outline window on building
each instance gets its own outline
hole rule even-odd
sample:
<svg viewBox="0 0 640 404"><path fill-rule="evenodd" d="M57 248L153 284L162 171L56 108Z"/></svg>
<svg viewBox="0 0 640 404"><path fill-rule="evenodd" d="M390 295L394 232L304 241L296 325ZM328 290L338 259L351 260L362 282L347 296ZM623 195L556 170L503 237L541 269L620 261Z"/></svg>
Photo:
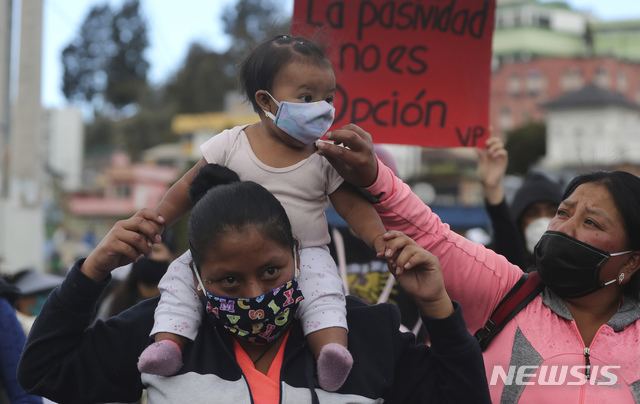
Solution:
<svg viewBox="0 0 640 404"><path fill-rule="evenodd" d="M509 95L514 96L518 96L520 93L520 77L518 73L512 73L509 77L508 86L507 90Z"/></svg>
<svg viewBox="0 0 640 404"><path fill-rule="evenodd" d="M606 68L602 67L601 67L596 70L594 83L603 88L604 88L608 89L610 85L609 80L609 73Z"/></svg>
<svg viewBox="0 0 640 404"><path fill-rule="evenodd" d="M131 188L129 184L117 184L115 188L115 195L117 199L126 199L130 197L131 193Z"/></svg>
<svg viewBox="0 0 640 404"><path fill-rule="evenodd" d="M622 71L621 71L617 73L616 78L616 86L617 92L621 94L625 94L627 91L627 86L628 86L626 73Z"/></svg>
<svg viewBox="0 0 640 404"><path fill-rule="evenodd" d="M514 14L511 10L510 12L504 12L503 15L503 19L504 26L505 28L509 28L513 27L514 23Z"/></svg>
<svg viewBox="0 0 640 404"><path fill-rule="evenodd" d="M505 106L500 109L500 115L499 119L500 123L500 128L505 131L510 131L513 127L513 121L510 109L509 108Z"/></svg>
<svg viewBox="0 0 640 404"><path fill-rule="evenodd" d="M583 85L583 81L582 72L578 67L573 67L563 73L561 80L560 86L563 92L567 92L574 91L580 89Z"/></svg>
<svg viewBox="0 0 640 404"><path fill-rule="evenodd" d="M526 81L526 87L527 93L531 96L537 96L542 94L544 86L544 78L540 71L536 70L531 70L527 72Z"/></svg>
<svg viewBox="0 0 640 404"><path fill-rule="evenodd" d="M585 140L586 142L585 136L581 128L576 128L574 132L574 136L575 156L577 160L581 160L583 157L585 150Z"/></svg>
<svg viewBox="0 0 640 404"><path fill-rule="evenodd" d="M550 28L551 26L551 22L550 17L547 13L542 13L537 16L537 25L542 28Z"/></svg>
<svg viewBox="0 0 640 404"><path fill-rule="evenodd" d="M520 15L516 14L514 17L513 22L514 27L518 27L522 25L522 17Z"/></svg>

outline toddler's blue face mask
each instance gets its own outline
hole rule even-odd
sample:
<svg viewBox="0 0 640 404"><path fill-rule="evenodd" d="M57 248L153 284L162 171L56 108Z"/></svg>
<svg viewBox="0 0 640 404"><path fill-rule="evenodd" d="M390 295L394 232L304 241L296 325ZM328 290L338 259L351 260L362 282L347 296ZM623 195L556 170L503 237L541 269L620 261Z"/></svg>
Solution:
<svg viewBox="0 0 640 404"><path fill-rule="evenodd" d="M267 94L271 97L278 107L278 110L275 116L271 113L263 110L266 116L270 118L274 121L275 125L293 138L306 145L314 143L323 136L333 123L335 112L335 108L324 100L305 103L278 102L268 91Z"/></svg>

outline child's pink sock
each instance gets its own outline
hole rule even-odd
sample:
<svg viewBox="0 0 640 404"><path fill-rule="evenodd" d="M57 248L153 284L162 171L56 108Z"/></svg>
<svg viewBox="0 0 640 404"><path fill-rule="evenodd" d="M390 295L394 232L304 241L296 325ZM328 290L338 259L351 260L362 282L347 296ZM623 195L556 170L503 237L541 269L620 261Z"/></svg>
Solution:
<svg viewBox="0 0 640 404"><path fill-rule="evenodd" d="M349 374L353 364L353 359L349 351L342 345L335 343L326 344L321 350L317 362L317 367L318 381L322 389L326 391L336 391L343 385Z"/></svg>
<svg viewBox="0 0 640 404"><path fill-rule="evenodd" d="M162 376L170 376L176 374L182 366L182 356L180 347L174 341L168 340L163 340L149 345L142 353L139 358L138 365L138 370L142 373L152 374Z"/></svg>

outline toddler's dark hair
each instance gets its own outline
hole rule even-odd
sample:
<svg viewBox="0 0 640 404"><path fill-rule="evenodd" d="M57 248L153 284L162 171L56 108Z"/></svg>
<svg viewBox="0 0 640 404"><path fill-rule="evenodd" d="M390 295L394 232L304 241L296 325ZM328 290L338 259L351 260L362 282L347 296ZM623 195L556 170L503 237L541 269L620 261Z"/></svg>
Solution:
<svg viewBox="0 0 640 404"><path fill-rule="evenodd" d="M325 54L325 48L305 38L287 35L278 35L262 42L253 49L240 65L239 72L239 83L245 96L251 103L255 112L259 112L260 108L255 99L255 93L259 90L265 90L271 92L274 82L283 68L293 62L302 62L314 64L318 66L332 68L332 64Z"/></svg>
<svg viewBox="0 0 640 404"><path fill-rule="evenodd" d="M294 242L291 225L285 210L277 198L261 185L251 181L242 181L234 171L226 167L215 164L208 164L200 168L190 188L190 197L193 204L188 225L188 238L193 260L198 269L207 251L228 234L234 232L245 232L253 229L257 230L266 238L276 242L280 246L293 250Z"/></svg>

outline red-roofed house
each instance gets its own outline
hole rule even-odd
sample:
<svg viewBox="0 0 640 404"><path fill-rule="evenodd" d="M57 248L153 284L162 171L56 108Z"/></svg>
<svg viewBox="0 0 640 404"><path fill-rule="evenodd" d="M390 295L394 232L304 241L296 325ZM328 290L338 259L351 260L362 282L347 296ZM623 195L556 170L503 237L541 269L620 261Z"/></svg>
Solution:
<svg viewBox="0 0 640 404"><path fill-rule="evenodd" d="M117 220L129 217L142 208L154 208L172 184L181 177L182 172L176 168L152 164L132 163L130 158L125 152L117 152L112 155L109 167L97 177L99 191L73 193L68 197L67 206L69 215L81 221L90 223L99 238L103 236Z"/></svg>

